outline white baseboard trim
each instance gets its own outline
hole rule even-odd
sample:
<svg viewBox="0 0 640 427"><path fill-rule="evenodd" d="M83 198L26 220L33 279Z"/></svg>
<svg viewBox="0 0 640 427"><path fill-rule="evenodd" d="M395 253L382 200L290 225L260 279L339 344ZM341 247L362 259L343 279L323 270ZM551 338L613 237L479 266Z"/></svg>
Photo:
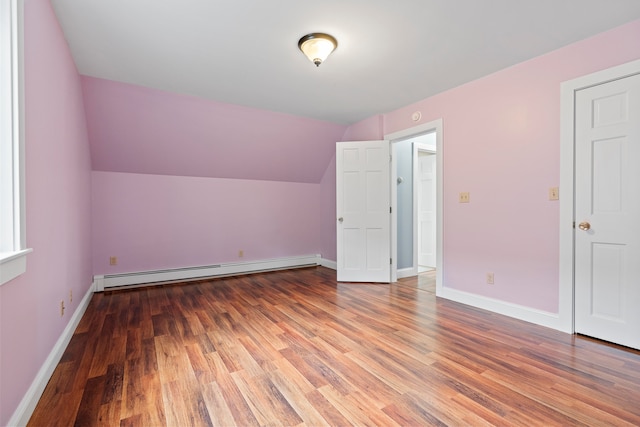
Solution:
<svg viewBox="0 0 640 427"><path fill-rule="evenodd" d="M90 287L78 306L70 320L50 353L38 372L36 376L8 423L9 426L25 426L28 422L51 377L70 341L78 325L88 306L94 292L93 287Z"/></svg>
<svg viewBox="0 0 640 427"><path fill-rule="evenodd" d="M337 263L338 262L329 260L322 258L321 257L319 264L320 265L324 267L329 268L335 270L337 270Z"/></svg>
<svg viewBox="0 0 640 427"><path fill-rule="evenodd" d="M417 269L413 268L414 267L411 267L403 269L398 269L397 272L397 277L398 279L403 278L412 277L417 275Z"/></svg>
<svg viewBox="0 0 640 427"><path fill-rule="evenodd" d="M145 285L165 284L171 282L194 280L198 280L212 277L229 276L311 266L321 265L321 255L311 255L235 263L180 268L163 270L94 276L94 287L97 292L115 288Z"/></svg>
<svg viewBox="0 0 640 427"><path fill-rule="evenodd" d="M486 297L444 287L437 289L436 295L446 299L514 318L567 333L571 333L571 331L567 331L564 324L557 313L552 313Z"/></svg>
<svg viewBox="0 0 640 427"><path fill-rule="evenodd" d="M418 272L413 268L406 268L408 269L397 270L397 277L400 278L416 276ZM323 258L319 259L319 265L330 269L337 270L337 262Z"/></svg>

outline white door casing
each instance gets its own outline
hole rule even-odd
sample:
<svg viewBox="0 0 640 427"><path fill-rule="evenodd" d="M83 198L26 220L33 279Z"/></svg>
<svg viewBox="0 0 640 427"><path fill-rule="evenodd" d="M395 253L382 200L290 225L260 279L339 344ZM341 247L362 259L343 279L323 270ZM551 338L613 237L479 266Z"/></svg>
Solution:
<svg viewBox="0 0 640 427"><path fill-rule="evenodd" d="M429 153L424 151L418 150L418 195L418 236L419 242L418 265L422 266L435 267L436 263L436 172L436 158L435 153Z"/></svg>
<svg viewBox="0 0 640 427"><path fill-rule="evenodd" d="M389 141L356 141L354 142L338 142L336 148L336 196L337 218L337 280L345 282L378 282L389 283L391 279L390 250L391 246L390 227L390 149Z"/></svg>
<svg viewBox="0 0 640 427"><path fill-rule="evenodd" d="M575 103L575 223L575 332L640 349L640 219L640 120L640 74L577 91Z"/></svg>

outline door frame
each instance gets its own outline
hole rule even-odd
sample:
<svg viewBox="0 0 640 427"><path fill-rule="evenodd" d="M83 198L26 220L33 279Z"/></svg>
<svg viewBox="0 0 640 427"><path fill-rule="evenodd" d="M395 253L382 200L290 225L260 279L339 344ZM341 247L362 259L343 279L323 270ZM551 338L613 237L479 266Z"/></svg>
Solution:
<svg viewBox="0 0 640 427"><path fill-rule="evenodd" d="M419 212L419 177L417 172L418 162L418 157L420 152L436 155L436 163L437 161L437 150L432 147L424 143L414 142L412 148L413 156L413 240L413 263L414 275L419 274L419 234L418 236L419 224L418 218ZM437 164L436 167L436 195L438 182L437 175ZM438 206L436 206L436 224L438 213ZM437 251L437 241L436 243L436 253ZM436 225L436 233L437 231L437 223Z"/></svg>
<svg viewBox="0 0 640 427"><path fill-rule="evenodd" d="M393 282L397 281L397 186L395 185L397 173L397 160L395 154L395 143L424 134L429 133L436 132L436 194L436 201L437 205L436 210L436 252L436 295L440 295L442 289L444 277L443 261L444 257L443 250L443 240L444 236L443 229L443 190L444 186L443 173L443 119L438 119L427 123L384 135L384 139L390 141L392 155L390 181L391 191L391 205L392 209L391 222L391 253L392 257L391 280ZM414 227L414 236L416 231Z"/></svg>
<svg viewBox="0 0 640 427"><path fill-rule="evenodd" d="M575 218L575 170L574 166L575 152L575 99L577 91L624 78L640 73L640 59L574 79L561 84L561 129L560 152L560 208L559 237L559 286L558 329L568 333L575 333L575 284L574 241L575 230L574 226Z"/></svg>

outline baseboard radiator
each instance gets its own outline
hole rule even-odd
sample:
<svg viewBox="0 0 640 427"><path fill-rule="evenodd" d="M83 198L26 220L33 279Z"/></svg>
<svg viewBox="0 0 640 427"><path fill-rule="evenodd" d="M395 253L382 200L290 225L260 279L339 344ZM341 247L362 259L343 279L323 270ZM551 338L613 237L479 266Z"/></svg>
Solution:
<svg viewBox="0 0 640 427"><path fill-rule="evenodd" d="M160 285L175 282L198 280L210 278L280 270L322 265L323 261L319 254L312 255L235 263L231 263L170 269L94 276L94 288L96 292L141 286Z"/></svg>

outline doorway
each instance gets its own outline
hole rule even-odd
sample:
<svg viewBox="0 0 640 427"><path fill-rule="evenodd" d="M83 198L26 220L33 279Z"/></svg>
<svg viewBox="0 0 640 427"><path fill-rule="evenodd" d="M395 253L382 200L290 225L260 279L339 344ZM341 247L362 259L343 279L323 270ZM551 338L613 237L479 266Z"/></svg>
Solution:
<svg viewBox="0 0 640 427"><path fill-rule="evenodd" d="M418 274L418 224L419 226L417 207L419 198L415 189L419 186L414 183L417 179L414 173L410 176L414 187L411 210L411 240L399 242L398 211L398 160L397 151L399 143L429 134L433 142L422 145L412 145L412 150L416 153L413 157L414 166L413 170L417 170L417 151L429 152L435 160L435 258L436 284L436 294L439 294L444 279L443 262L443 167L443 141L442 120L440 119L428 123L397 132L385 135L385 140L390 140L392 147L391 184L392 220L391 228L392 258L398 261L398 243L410 247L410 260L407 268L400 268L396 261L392 270L392 278L394 282L397 278L414 276Z"/></svg>

